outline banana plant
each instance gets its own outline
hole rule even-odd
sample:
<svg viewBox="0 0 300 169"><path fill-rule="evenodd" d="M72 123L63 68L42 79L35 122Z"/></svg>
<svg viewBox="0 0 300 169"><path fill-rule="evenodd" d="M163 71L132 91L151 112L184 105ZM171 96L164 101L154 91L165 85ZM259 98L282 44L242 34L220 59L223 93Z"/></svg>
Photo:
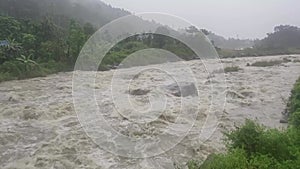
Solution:
<svg viewBox="0 0 300 169"><path fill-rule="evenodd" d="M38 65L38 63L31 59L32 57L32 55L24 56L26 55L21 55L20 57L16 58L16 60L22 62L24 64L25 70L26 71L28 71L31 66L34 65Z"/></svg>

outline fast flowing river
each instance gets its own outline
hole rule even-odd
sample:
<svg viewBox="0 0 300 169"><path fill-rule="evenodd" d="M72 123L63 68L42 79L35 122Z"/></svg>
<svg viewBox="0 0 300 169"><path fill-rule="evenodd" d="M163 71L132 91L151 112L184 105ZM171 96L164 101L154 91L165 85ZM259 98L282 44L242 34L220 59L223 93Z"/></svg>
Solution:
<svg viewBox="0 0 300 169"><path fill-rule="evenodd" d="M191 69L196 80L197 96L193 95L189 90L193 90L193 85L186 83L187 91L187 96L179 97L176 87L172 86L175 79L157 69L149 69L145 67L144 71L136 75L138 68L132 68L121 70L116 75L116 70L97 73L95 84L83 84L95 90L95 97L99 110L98 114L102 120L98 120L103 124L103 118L111 129L105 129L100 123L97 128L97 115L89 117L89 114L76 113L73 102L72 91L72 84L73 72L59 73L45 77L23 80L11 81L0 83L0 168L7 169L33 169L37 168L48 169L123 169L174 168L174 164L183 165L190 159L204 160L209 154L225 151L222 139L222 131L229 130L243 123L246 118L252 119L269 127L284 128L285 124L279 123L292 87L296 80L300 75L300 55L292 55L288 56L270 56L266 57L225 59L221 61L225 67L239 66L240 70L235 72L222 73L218 68L208 75L200 59L183 63ZM165 132L167 142L165 152L163 147L151 149L151 142L141 141L154 139ZM188 110L183 112L184 116L180 116L181 100L193 109L195 99L200 106L193 110L198 114L193 117L189 117ZM262 67L246 66L257 61L269 61L271 60L282 60L279 65ZM186 73L177 63L169 63L161 66L179 75ZM136 143L144 143L141 145L127 145L128 140L123 143L119 137L114 137L110 131L115 131L125 137L137 140ZM146 111L151 101L152 107L159 107L161 102L166 102L163 113L158 110L148 114L141 114L135 113ZM173 146L168 145L177 137L173 137L171 133L185 135ZM141 158L143 153L123 152L134 148L152 157L146 158ZM84 121L90 118L95 120L90 127L85 125ZM192 127L185 132L189 119L194 119ZM85 104L77 106L87 110ZM138 108L134 111L128 107L133 106ZM129 83L128 87L121 86ZM212 114L216 118L209 118ZM162 152L155 155L158 150ZM125 102L127 98L131 102ZM220 80L223 75L225 79Z"/></svg>

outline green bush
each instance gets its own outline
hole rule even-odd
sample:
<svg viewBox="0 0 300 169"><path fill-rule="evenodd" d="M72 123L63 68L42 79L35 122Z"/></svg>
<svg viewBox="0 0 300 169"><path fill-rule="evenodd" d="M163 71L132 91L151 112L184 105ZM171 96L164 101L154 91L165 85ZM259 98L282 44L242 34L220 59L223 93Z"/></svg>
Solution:
<svg viewBox="0 0 300 169"><path fill-rule="evenodd" d="M280 64L287 62L284 60L273 60L269 61L258 61L252 64L251 65L251 66L258 67L269 67L278 65L282 65Z"/></svg>
<svg viewBox="0 0 300 169"><path fill-rule="evenodd" d="M300 111L296 111L298 112L295 112L291 115L290 120L290 124L295 127L295 128L300 129Z"/></svg>
<svg viewBox="0 0 300 169"><path fill-rule="evenodd" d="M282 162L288 160L295 160L296 158L295 153L291 150L295 148L293 139L291 138L289 133L285 131L281 131L277 129L269 129L265 131L264 131L259 141L259 145L258 150L256 154L268 155L273 158L280 162Z"/></svg>
<svg viewBox="0 0 300 169"><path fill-rule="evenodd" d="M6 81L9 80L14 80L17 79L9 74L11 73L6 72L0 72L0 82Z"/></svg>
<svg viewBox="0 0 300 169"><path fill-rule="evenodd" d="M222 154L216 155L209 161L205 161L203 165L199 165L199 162L198 164L194 161L193 163L189 163L188 165L189 169L244 169L248 168L248 164L246 152L244 150L240 149L236 149L226 154Z"/></svg>
<svg viewBox="0 0 300 169"><path fill-rule="evenodd" d="M6 80L19 79L31 78L45 75L45 73L41 68L39 65L27 65L24 63L16 61L8 61L1 65L0 66L0 73L2 76L2 81Z"/></svg>
<svg viewBox="0 0 300 169"><path fill-rule="evenodd" d="M276 166L278 163L275 159L271 157L272 156L258 154L258 155L253 156L247 161L248 167L250 169L272 169L276 168Z"/></svg>
<svg viewBox="0 0 300 169"><path fill-rule="evenodd" d="M225 73L236 72L237 72L242 69L237 66L232 66L230 67L225 67L224 70Z"/></svg>
<svg viewBox="0 0 300 169"><path fill-rule="evenodd" d="M291 92L291 96L289 100L288 107L289 114L292 115L294 112L299 111L298 109L300 109L300 77L296 82L292 91Z"/></svg>
<svg viewBox="0 0 300 169"><path fill-rule="evenodd" d="M245 125L241 127L237 127L236 130L226 134L226 140L228 148L228 152L225 154L213 155L215 156L209 158L202 164L196 161L191 161L188 165L189 169L223 169L230 168L237 169L235 168L252 169L278 169L289 168L293 169L299 167L300 143L300 132L294 128L290 128L286 131L282 131L275 129L268 129L253 122L247 119Z"/></svg>
<svg viewBox="0 0 300 169"><path fill-rule="evenodd" d="M0 64L0 72L4 74L10 74L12 76L17 77L21 75L22 75L25 70L24 69L25 66L20 62L16 61L8 61L4 62L1 66Z"/></svg>
<svg viewBox="0 0 300 169"><path fill-rule="evenodd" d="M17 61L8 61L0 65L0 81L15 80L29 78L40 77L45 76L48 74L56 73L56 72L68 70L69 68L65 64L53 61L37 64L30 64L30 65Z"/></svg>
<svg viewBox="0 0 300 169"><path fill-rule="evenodd" d="M232 149L239 148L244 149L247 155L250 156L254 153L258 152L259 148L260 140L262 136L265 129L261 126L249 120L246 120L246 122L244 126L240 128L236 126L236 130L229 132L225 132L224 134L226 137L225 141L227 146L229 150L234 150Z"/></svg>
<svg viewBox="0 0 300 169"><path fill-rule="evenodd" d="M254 123L253 121L247 120L244 126L240 128L238 127L233 131L229 133L225 133L227 144L229 151L236 149L244 149L248 157L258 154L263 155L269 155L279 161L282 161L291 159L295 159L295 157L288 147L293 146L293 143L289 137L288 133L277 129L268 129L264 127Z"/></svg>

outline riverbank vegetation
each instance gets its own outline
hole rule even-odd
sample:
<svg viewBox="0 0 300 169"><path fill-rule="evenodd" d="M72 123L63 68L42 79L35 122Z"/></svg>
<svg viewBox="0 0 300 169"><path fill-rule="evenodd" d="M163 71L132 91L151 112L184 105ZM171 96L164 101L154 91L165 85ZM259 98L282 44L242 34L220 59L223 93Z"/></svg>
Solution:
<svg viewBox="0 0 300 169"><path fill-rule="evenodd" d="M92 24L88 23L83 24L73 19L66 20L67 23L65 27L58 25L51 16L47 16L42 19L37 20L25 19L18 19L8 16L0 16L0 41L2 38L0 49L0 81L28 78L42 76L61 71L71 71L83 46L88 39L96 30ZM107 53L98 69L101 70L108 70L116 67L129 55L142 49L155 48L163 49L171 52L178 56L184 60L191 60L196 58L195 53L180 41L161 34L169 34L172 30L159 25L155 33L151 33L131 36L122 41L115 46ZM190 35L182 35L182 37L187 39L198 35L192 34ZM107 33L107 41L109 42L110 35ZM194 33L200 33L199 29Z"/></svg>
<svg viewBox="0 0 300 169"><path fill-rule="evenodd" d="M276 66L280 65L284 63L290 62L290 61L286 59L281 59L283 60L278 60L262 61L258 61L251 64L250 66L259 67L265 67Z"/></svg>
<svg viewBox="0 0 300 169"><path fill-rule="evenodd" d="M69 20L69 25L65 28L59 26L54 23L51 17L46 17L42 20L37 21L24 19L17 19L7 16L0 16L0 39L7 41L7 44L0 46L0 81L6 80L19 79L41 76L56 72L72 70L72 67L81 49L85 42L94 31L94 29L92 25L88 23L84 25L81 25L74 20Z"/></svg>
<svg viewBox="0 0 300 169"><path fill-rule="evenodd" d="M287 107L289 115L289 125L286 130L276 129L270 129L265 127L250 120L246 120L245 124L240 127L236 127L235 131L224 132L225 141L228 151L223 154L213 154L203 163L193 160L188 163L188 168L191 169L272 169L300 169L300 78L299 78L293 88Z"/></svg>

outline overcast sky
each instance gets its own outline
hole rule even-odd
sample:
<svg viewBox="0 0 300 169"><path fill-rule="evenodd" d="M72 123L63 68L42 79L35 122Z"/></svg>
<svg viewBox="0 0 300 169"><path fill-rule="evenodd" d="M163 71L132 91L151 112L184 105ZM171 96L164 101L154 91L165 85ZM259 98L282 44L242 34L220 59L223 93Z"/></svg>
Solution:
<svg viewBox="0 0 300 169"><path fill-rule="evenodd" d="M300 26L300 0L102 0L105 2L112 5L112 6L122 8L130 11L134 13L151 12L160 12L167 13L184 18L193 24L201 28L205 28L225 37L254 38L263 38L267 33L272 31L275 25L284 24L288 24Z"/></svg>

